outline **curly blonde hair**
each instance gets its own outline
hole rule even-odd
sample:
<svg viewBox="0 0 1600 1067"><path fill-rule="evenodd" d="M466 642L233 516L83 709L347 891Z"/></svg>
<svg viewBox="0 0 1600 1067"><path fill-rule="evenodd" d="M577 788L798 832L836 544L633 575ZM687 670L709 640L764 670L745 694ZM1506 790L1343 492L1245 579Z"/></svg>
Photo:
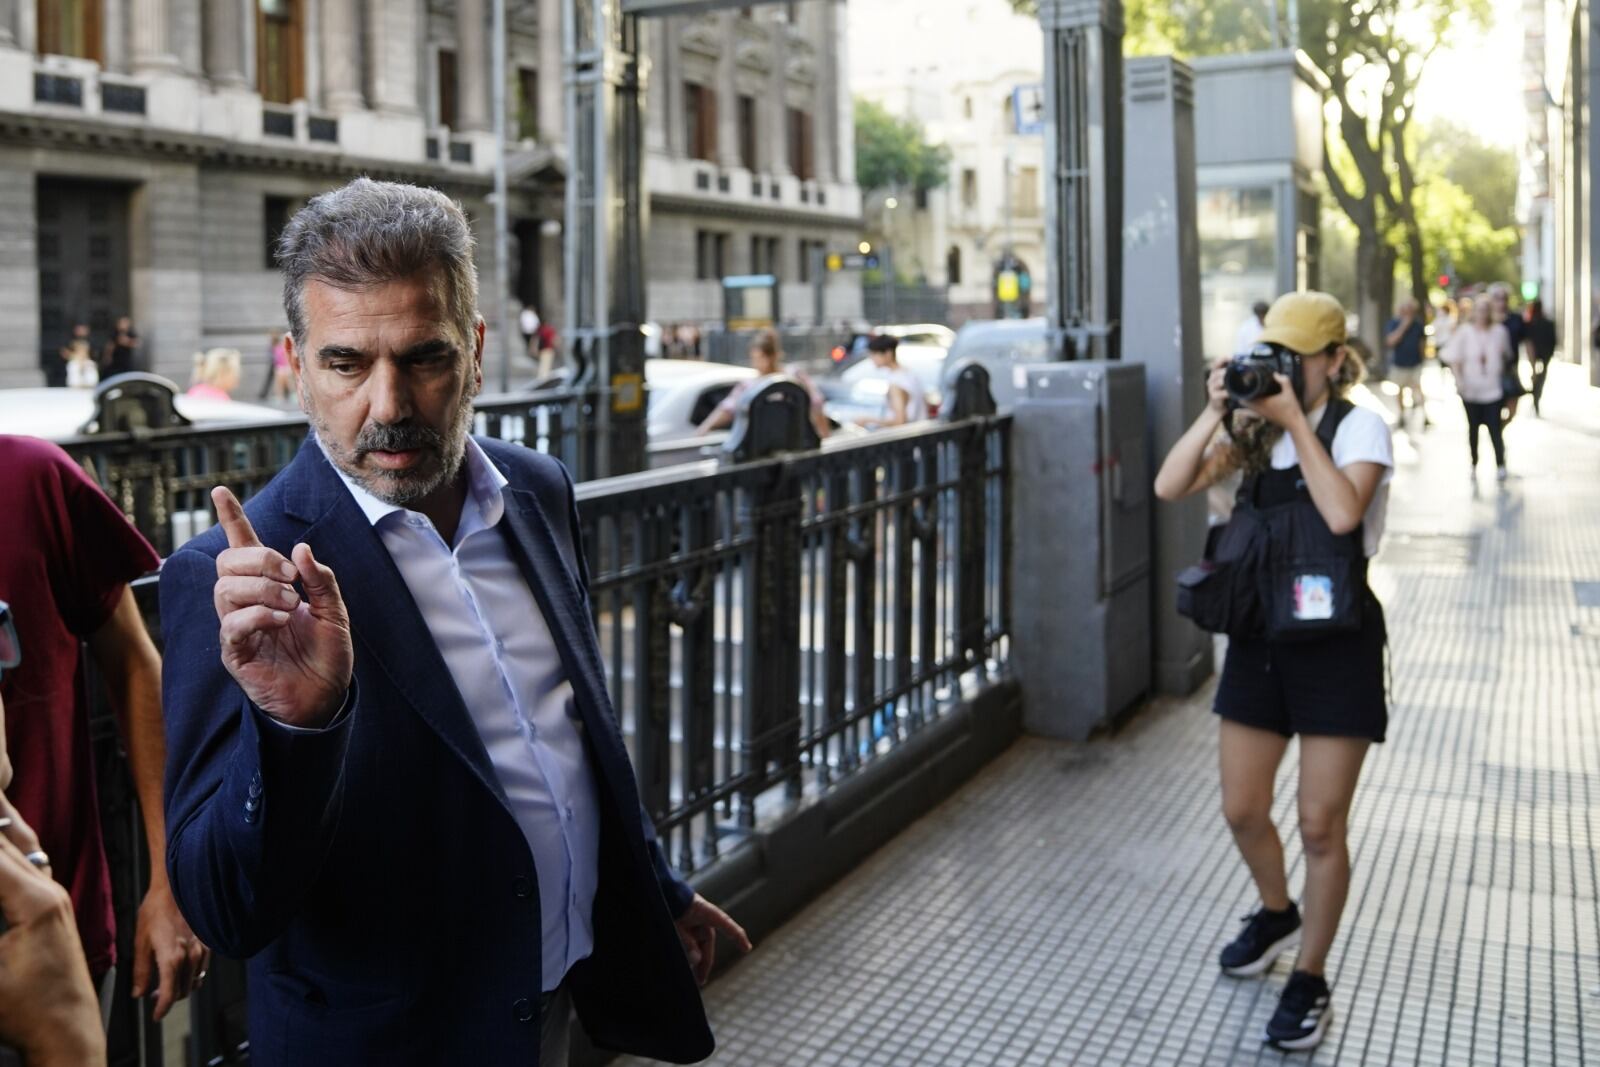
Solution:
<svg viewBox="0 0 1600 1067"><path fill-rule="evenodd" d="M1236 410L1224 424L1242 470L1247 476L1261 473L1269 468L1272 451L1285 432L1282 427L1249 413L1241 420ZM1329 390L1333 396L1344 398L1357 385L1365 379L1367 355L1364 342L1352 337L1342 346L1345 356L1337 371L1329 380Z"/></svg>

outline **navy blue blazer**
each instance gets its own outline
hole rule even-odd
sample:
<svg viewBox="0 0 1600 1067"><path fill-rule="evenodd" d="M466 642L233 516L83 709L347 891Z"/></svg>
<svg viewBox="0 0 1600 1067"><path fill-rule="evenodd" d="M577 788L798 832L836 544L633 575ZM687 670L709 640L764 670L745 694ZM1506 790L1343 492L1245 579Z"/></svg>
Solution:
<svg viewBox="0 0 1600 1067"><path fill-rule="evenodd" d="M313 439L244 509L262 543L287 555L302 540L334 571L349 612L355 651L352 703L344 716L322 733L280 730L249 702L222 664L213 595L216 557L227 545L220 526L203 533L166 560L160 583L165 665L167 863L175 898L198 936L223 956L248 957L251 1060L258 1067L537 1064L540 1035L541 920L534 862L476 730L422 617L382 542ZM673 873L641 807L632 768L606 689L589 603L571 481L559 462L528 449L482 439L480 445L509 481L502 531L552 630L576 699L602 809L594 952L568 975L576 1010L589 1035L603 1047L678 1062L702 1060L714 1048L702 1002L672 920L692 899L692 890Z"/></svg>

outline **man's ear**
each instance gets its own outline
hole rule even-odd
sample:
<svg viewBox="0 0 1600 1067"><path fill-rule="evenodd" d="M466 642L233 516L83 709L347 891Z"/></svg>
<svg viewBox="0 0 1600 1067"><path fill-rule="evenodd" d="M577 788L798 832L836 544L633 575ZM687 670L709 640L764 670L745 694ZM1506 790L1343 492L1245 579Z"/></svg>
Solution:
<svg viewBox="0 0 1600 1067"><path fill-rule="evenodd" d="M283 338L286 354L290 368L294 376L296 396L303 411L305 410L305 400L306 392L303 386L303 375L304 367L301 354L295 343L293 334L286 332Z"/></svg>
<svg viewBox="0 0 1600 1067"><path fill-rule="evenodd" d="M483 380L482 362L485 339L486 327L484 320L480 317L476 321L473 328L474 361L474 372L479 390L481 391Z"/></svg>

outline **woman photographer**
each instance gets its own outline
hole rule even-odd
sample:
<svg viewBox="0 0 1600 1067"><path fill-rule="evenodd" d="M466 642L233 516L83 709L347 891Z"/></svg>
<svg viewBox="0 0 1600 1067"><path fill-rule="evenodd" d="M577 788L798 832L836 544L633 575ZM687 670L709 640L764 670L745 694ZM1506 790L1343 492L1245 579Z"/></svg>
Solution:
<svg viewBox="0 0 1600 1067"><path fill-rule="evenodd" d="M1350 404L1345 395L1364 371L1346 344L1344 309L1323 293L1291 293L1273 303L1256 351L1234 371L1223 359L1210 372L1208 407L1167 455L1156 481L1157 496L1172 501L1203 490L1237 471L1244 476L1233 518L1216 532L1209 562L1186 573L1180 584L1225 582L1216 612L1191 613L1201 625L1231 635L1216 697L1224 816L1261 896L1261 907L1246 918L1244 930L1219 955L1224 973L1244 977L1263 974L1298 941L1299 957L1265 1033L1267 1043L1284 1050L1310 1049L1322 1040L1333 1015L1324 969L1346 899L1350 873L1346 828L1353 795L1368 746L1384 740L1387 722L1384 613L1366 584L1366 566L1381 538L1393 461L1390 431L1382 415ZM1282 845L1271 815L1276 771L1293 736L1300 736L1298 819L1306 862L1303 913L1289 896Z"/></svg>

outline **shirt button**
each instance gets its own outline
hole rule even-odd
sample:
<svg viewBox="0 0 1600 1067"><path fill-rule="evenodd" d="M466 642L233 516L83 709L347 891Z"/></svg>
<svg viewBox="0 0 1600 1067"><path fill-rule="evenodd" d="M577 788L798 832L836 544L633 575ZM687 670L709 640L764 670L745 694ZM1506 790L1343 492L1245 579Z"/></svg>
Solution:
<svg viewBox="0 0 1600 1067"><path fill-rule="evenodd" d="M497 651L504 654L505 648L505 643L502 639L496 638L494 643Z"/></svg>
<svg viewBox="0 0 1600 1067"><path fill-rule="evenodd" d="M565 817L569 822L575 820L575 812L573 807L569 805L565 809Z"/></svg>
<svg viewBox="0 0 1600 1067"><path fill-rule="evenodd" d="M532 892L532 883L530 879L525 876L516 876L513 880L512 885L513 891L516 896L520 898L525 898L530 896Z"/></svg>
<svg viewBox="0 0 1600 1067"><path fill-rule="evenodd" d="M264 793L264 788L259 771L252 776L248 786L248 794L251 799L258 798Z"/></svg>
<svg viewBox="0 0 1600 1067"><path fill-rule="evenodd" d="M528 1023L533 1021L535 1014L532 1002L526 998L519 998L512 1004L515 1020L520 1023Z"/></svg>

